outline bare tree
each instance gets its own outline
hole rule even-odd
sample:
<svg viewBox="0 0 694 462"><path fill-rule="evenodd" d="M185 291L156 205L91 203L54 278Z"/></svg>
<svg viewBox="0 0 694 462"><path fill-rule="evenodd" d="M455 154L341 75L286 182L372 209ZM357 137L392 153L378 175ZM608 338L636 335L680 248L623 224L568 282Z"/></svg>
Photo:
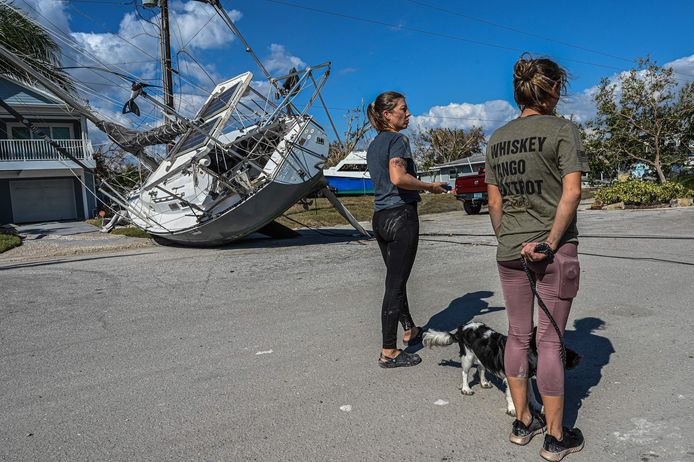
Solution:
<svg viewBox="0 0 694 462"><path fill-rule="evenodd" d="M415 159L425 170L437 164L441 164L468 157L481 151L486 142L483 130L477 126L468 130L445 128L431 128L414 132L411 139L415 149Z"/></svg>
<svg viewBox="0 0 694 462"><path fill-rule="evenodd" d="M372 129L367 116L363 99L361 105L348 110L345 115L345 119L347 123L347 128L341 143L337 140L330 143L328 157L325 166L330 167L335 165L345 158L348 154L356 149L365 149L373 138Z"/></svg>
<svg viewBox="0 0 694 462"><path fill-rule="evenodd" d="M137 159L129 153L114 145L108 149L99 148L93 155L96 165L96 172L97 177L107 182L114 188L120 192L125 193L143 181L143 173Z"/></svg>

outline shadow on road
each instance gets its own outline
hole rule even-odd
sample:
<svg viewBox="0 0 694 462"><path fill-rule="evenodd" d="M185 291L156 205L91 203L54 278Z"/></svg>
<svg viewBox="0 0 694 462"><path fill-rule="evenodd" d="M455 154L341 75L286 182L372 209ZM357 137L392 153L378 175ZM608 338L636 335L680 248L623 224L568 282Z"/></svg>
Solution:
<svg viewBox="0 0 694 462"><path fill-rule="evenodd" d="M356 230L334 229L326 229L323 228L314 230L298 230L299 237L283 238L277 238L269 237L258 234L251 235L225 245L217 246L203 246L207 249L229 250L234 249L288 248L292 247L340 243L344 243L365 244L369 239L359 234ZM159 238L153 238L157 243L165 247L182 248L193 248L196 246L185 245Z"/></svg>
<svg viewBox="0 0 694 462"><path fill-rule="evenodd" d="M592 388L598 385L602 377L602 368L609 363L610 355L615 352L614 348L610 340L593 332L604 329L605 321L594 317L588 317L574 321L574 331L565 330L565 339L567 346L578 352L582 357L582 361L576 369L567 372L565 383L565 405L564 424L570 427L576 423L578 412L584 402L590 395Z"/></svg>
<svg viewBox="0 0 694 462"><path fill-rule="evenodd" d="M432 329L440 331L450 331L470 321L477 315L490 313L504 309L504 307L490 307L488 302L484 300L492 296L495 293L491 291L479 291L468 293L451 301L447 307L438 313L432 316L422 328L425 330ZM407 352L413 352L421 350L424 347L421 344L407 348Z"/></svg>
<svg viewBox="0 0 694 462"><path fill-rule="evenodd" d="M153 252L139 252L135 254L127 253L119 255L110 255L79 258L63 258L45 261L35 261L24 263L20 263L4 265L0 264L0 271L10 270L22 268L40 267L64 264L70 263L90 261L112 259L129 257L135 255L140 256L153 254Z"/></svg>
<svg viewBox="0 0 694 462"><path fill-rule="evenodd" d="M505 309L504 307L490 307L486 299L494 295L493 291L479 291L468 293L451 301L448 307L431 317L424 327L425 330L430 328L441 331L450 331L470 321L476 316L482 314L486 314Z"/></svg>

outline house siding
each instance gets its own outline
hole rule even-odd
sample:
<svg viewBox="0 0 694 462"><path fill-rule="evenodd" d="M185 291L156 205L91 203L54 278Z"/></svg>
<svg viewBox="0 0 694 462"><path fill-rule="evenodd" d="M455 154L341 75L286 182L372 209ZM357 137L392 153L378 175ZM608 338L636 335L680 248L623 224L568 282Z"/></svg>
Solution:
<svg viewBox="0 0 694 462"><path fill-rule="evenodd" d="M84 169L59 157L45 142L38 140L26 142L20 141L7 141L11 138L10 127L22 125L5 111L0 110L0 136L2 152L0 159L0 224L14 223L18 220L38 220L43 215L48 221L53 217L76 217L80 219L91 218L96 208L97 202L93 195L95 187L95 174L89 170L95 168L95 161L88 155L93 151L87 136L86 120L81 116L67 111L64 103L46 92L0 76L0 97L8 104L14 108L35 126L70 127L72 132L65 145L68 149L81 154L76 154L89 169ZM43 188L50 184L57 185L57 182L32 183L18 184L29 195L18 195L18 203L12 204L15 182L25 182L62 179L63 195L51 198L65 204L65 211L53 207L51 199L34 188ZM75 213L67 213L67 202L72 195L67 192L67 183L72 183L74 195L71 205ZM35 208L28 209L34 201L42 202L45 212ZM66 135L63 130L61 137ZM36 192L35 197L30 194Z"/></svg>

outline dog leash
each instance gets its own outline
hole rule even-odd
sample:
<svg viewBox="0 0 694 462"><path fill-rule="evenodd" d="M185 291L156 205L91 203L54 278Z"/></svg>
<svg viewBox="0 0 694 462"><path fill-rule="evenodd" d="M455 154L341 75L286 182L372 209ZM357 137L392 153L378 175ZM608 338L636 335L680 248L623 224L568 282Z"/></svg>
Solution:
<svg viewBox="0 0 694 462"><path fill-rule="evenodd" d="M560 341L561 349L561 358L564 369L566 369L566 350L563 336L557 324L537 291L536 284L536 280L533 274L528 267L528 263L525 257L521 257L522 266L529 280L532 292L537 299L539 305L550 321L556 332ZM534 251L546 255L547 262L551 263L554 258L554 253L547 243L540 243L535 247Z"/></svg>

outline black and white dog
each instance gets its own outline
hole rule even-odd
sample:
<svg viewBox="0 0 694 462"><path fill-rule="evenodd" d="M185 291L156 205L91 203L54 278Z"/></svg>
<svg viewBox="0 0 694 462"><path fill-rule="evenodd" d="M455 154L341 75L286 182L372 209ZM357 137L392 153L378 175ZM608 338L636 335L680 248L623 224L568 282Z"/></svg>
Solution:
<svg viewBox="0 0 694 462"><path fill-rule="evenodd" d="M485 370L503 380L506 387L507 415L517 416L504 371L504 354L507 337L495 331L483 323L477 322L468 322L451 333L429 330L423 334L423 344L429 347L440 346L448 346L456 342L459 344L462 370L462 382L460 386L462 394L469 395L474 394L469 385L471 368L476 365L480 378L481 388L491 388L492 384L486 379ZM537 364L536 328L534 328L530 344L529 359L529 377L535 376ZM566 369L573 369L579 364L581 356L566 347ZM541 406L536 399L531 386L528 386L528 402L531 408L539 412L541 410Z"/></svg>

